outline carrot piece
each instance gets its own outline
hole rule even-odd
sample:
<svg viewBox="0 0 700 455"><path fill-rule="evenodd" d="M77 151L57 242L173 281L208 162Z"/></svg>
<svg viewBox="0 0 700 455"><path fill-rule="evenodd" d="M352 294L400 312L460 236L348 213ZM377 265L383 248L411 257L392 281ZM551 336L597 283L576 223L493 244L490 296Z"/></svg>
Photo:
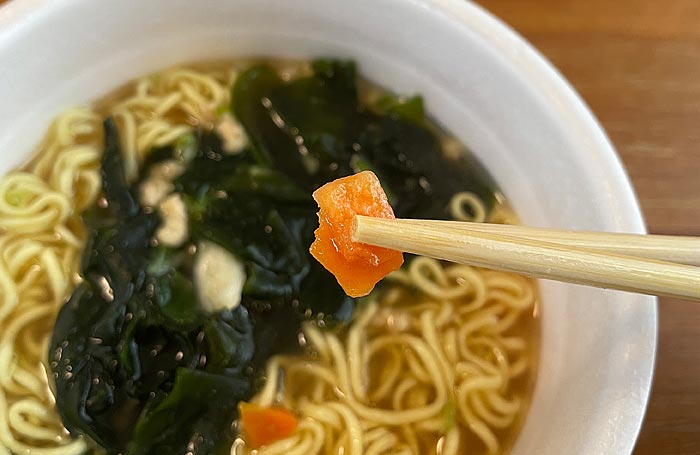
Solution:
<svg viewBox="0 0 700 455"><path fill-rule="evenodd" d="M289 437L296 429L298 422L296 417L290 412L285 409L276 407L264 407L249 403L239 402L239 408L243 430L245 434L246 445L256 449L282 439Z"/></svg>
<svg viewBox="0 0 700 455"><path fill-rule="evenodd" d="M389 273L400 268L403 263L402 252L355 242L352 239L352 227L355 214L383 218L394 218L394 213L376 175L370 171L364 171L357 174L335 180L326 184L315 191L313 196L319 206L319 227L315 232L315 239L310 248L312 256L334 275L348 296L357 297L368 295L376 283Z"/></svg>

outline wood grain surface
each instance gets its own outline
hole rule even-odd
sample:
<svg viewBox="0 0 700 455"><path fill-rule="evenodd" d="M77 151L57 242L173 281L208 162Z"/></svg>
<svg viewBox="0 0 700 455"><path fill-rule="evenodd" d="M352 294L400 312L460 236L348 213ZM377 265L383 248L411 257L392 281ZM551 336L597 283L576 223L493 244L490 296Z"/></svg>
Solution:
<svg viewBox="0 0 700 455"><path fill-rule="evenodd" d="M579 92L603 125L622 158L637 192L649 229L652 233L700 235L700 0L476 0L482 5L522 34L550 59ZM653 391L635 455L700 455L700 304L661 298L660 305L658 356Z"/></svg>

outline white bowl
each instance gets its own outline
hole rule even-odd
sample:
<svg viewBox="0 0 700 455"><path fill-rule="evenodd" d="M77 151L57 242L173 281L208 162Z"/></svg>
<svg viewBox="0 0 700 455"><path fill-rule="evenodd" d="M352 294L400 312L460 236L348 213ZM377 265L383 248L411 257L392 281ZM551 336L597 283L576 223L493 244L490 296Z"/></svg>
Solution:
<svg viewBox="0 0 700 455"><path fill-rule="evenodd" d="M395 91L424 94L429 112L470 147L491 172L526 224L556 227L641 232L645 229L631 186L605 134L581 100L549 64L516 34L475 5L459 0L125 0L105 2L89 0L14 0L0 10L0 173L24 161L52 118L67 106L95 99L134 77L181 62L250 55L305 57L327 55L355 58L366 76ZM541 360L531 409L511 455L630 454L641 423L650 388L655 354L657 317L655 298L548 282L543 282Z"/></svg>

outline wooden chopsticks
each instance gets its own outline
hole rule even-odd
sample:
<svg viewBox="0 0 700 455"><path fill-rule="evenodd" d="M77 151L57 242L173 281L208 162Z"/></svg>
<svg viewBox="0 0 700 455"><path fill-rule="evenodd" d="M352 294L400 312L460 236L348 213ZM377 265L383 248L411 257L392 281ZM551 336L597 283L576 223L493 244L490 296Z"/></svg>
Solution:
<svg viewBox="0 0 700 455"><path fill-rule="evenodd" d="M493 269L514 272L529 276L627 291L700 300L700 268L689 264L700 264L700 238L688 237L566 231L492 224L423 220L389 219L356 216L353 235L355 241L449 261Z"/></svg>

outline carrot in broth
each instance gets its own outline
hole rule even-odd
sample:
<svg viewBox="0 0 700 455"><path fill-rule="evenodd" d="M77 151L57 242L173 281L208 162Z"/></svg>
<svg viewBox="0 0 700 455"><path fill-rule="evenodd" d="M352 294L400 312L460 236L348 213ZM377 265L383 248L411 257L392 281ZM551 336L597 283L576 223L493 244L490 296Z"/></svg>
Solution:
<svg viewBox="0 0 700 455"><path fill-rule="evenodd" d="M252 448L256 449L274 442L288 437L292 435L296 428L298 423L297 418L290 412L285 409L276 407L264 407L249 403L241 402L239 406L241 421L245 436L246 444Z"/></svg>

